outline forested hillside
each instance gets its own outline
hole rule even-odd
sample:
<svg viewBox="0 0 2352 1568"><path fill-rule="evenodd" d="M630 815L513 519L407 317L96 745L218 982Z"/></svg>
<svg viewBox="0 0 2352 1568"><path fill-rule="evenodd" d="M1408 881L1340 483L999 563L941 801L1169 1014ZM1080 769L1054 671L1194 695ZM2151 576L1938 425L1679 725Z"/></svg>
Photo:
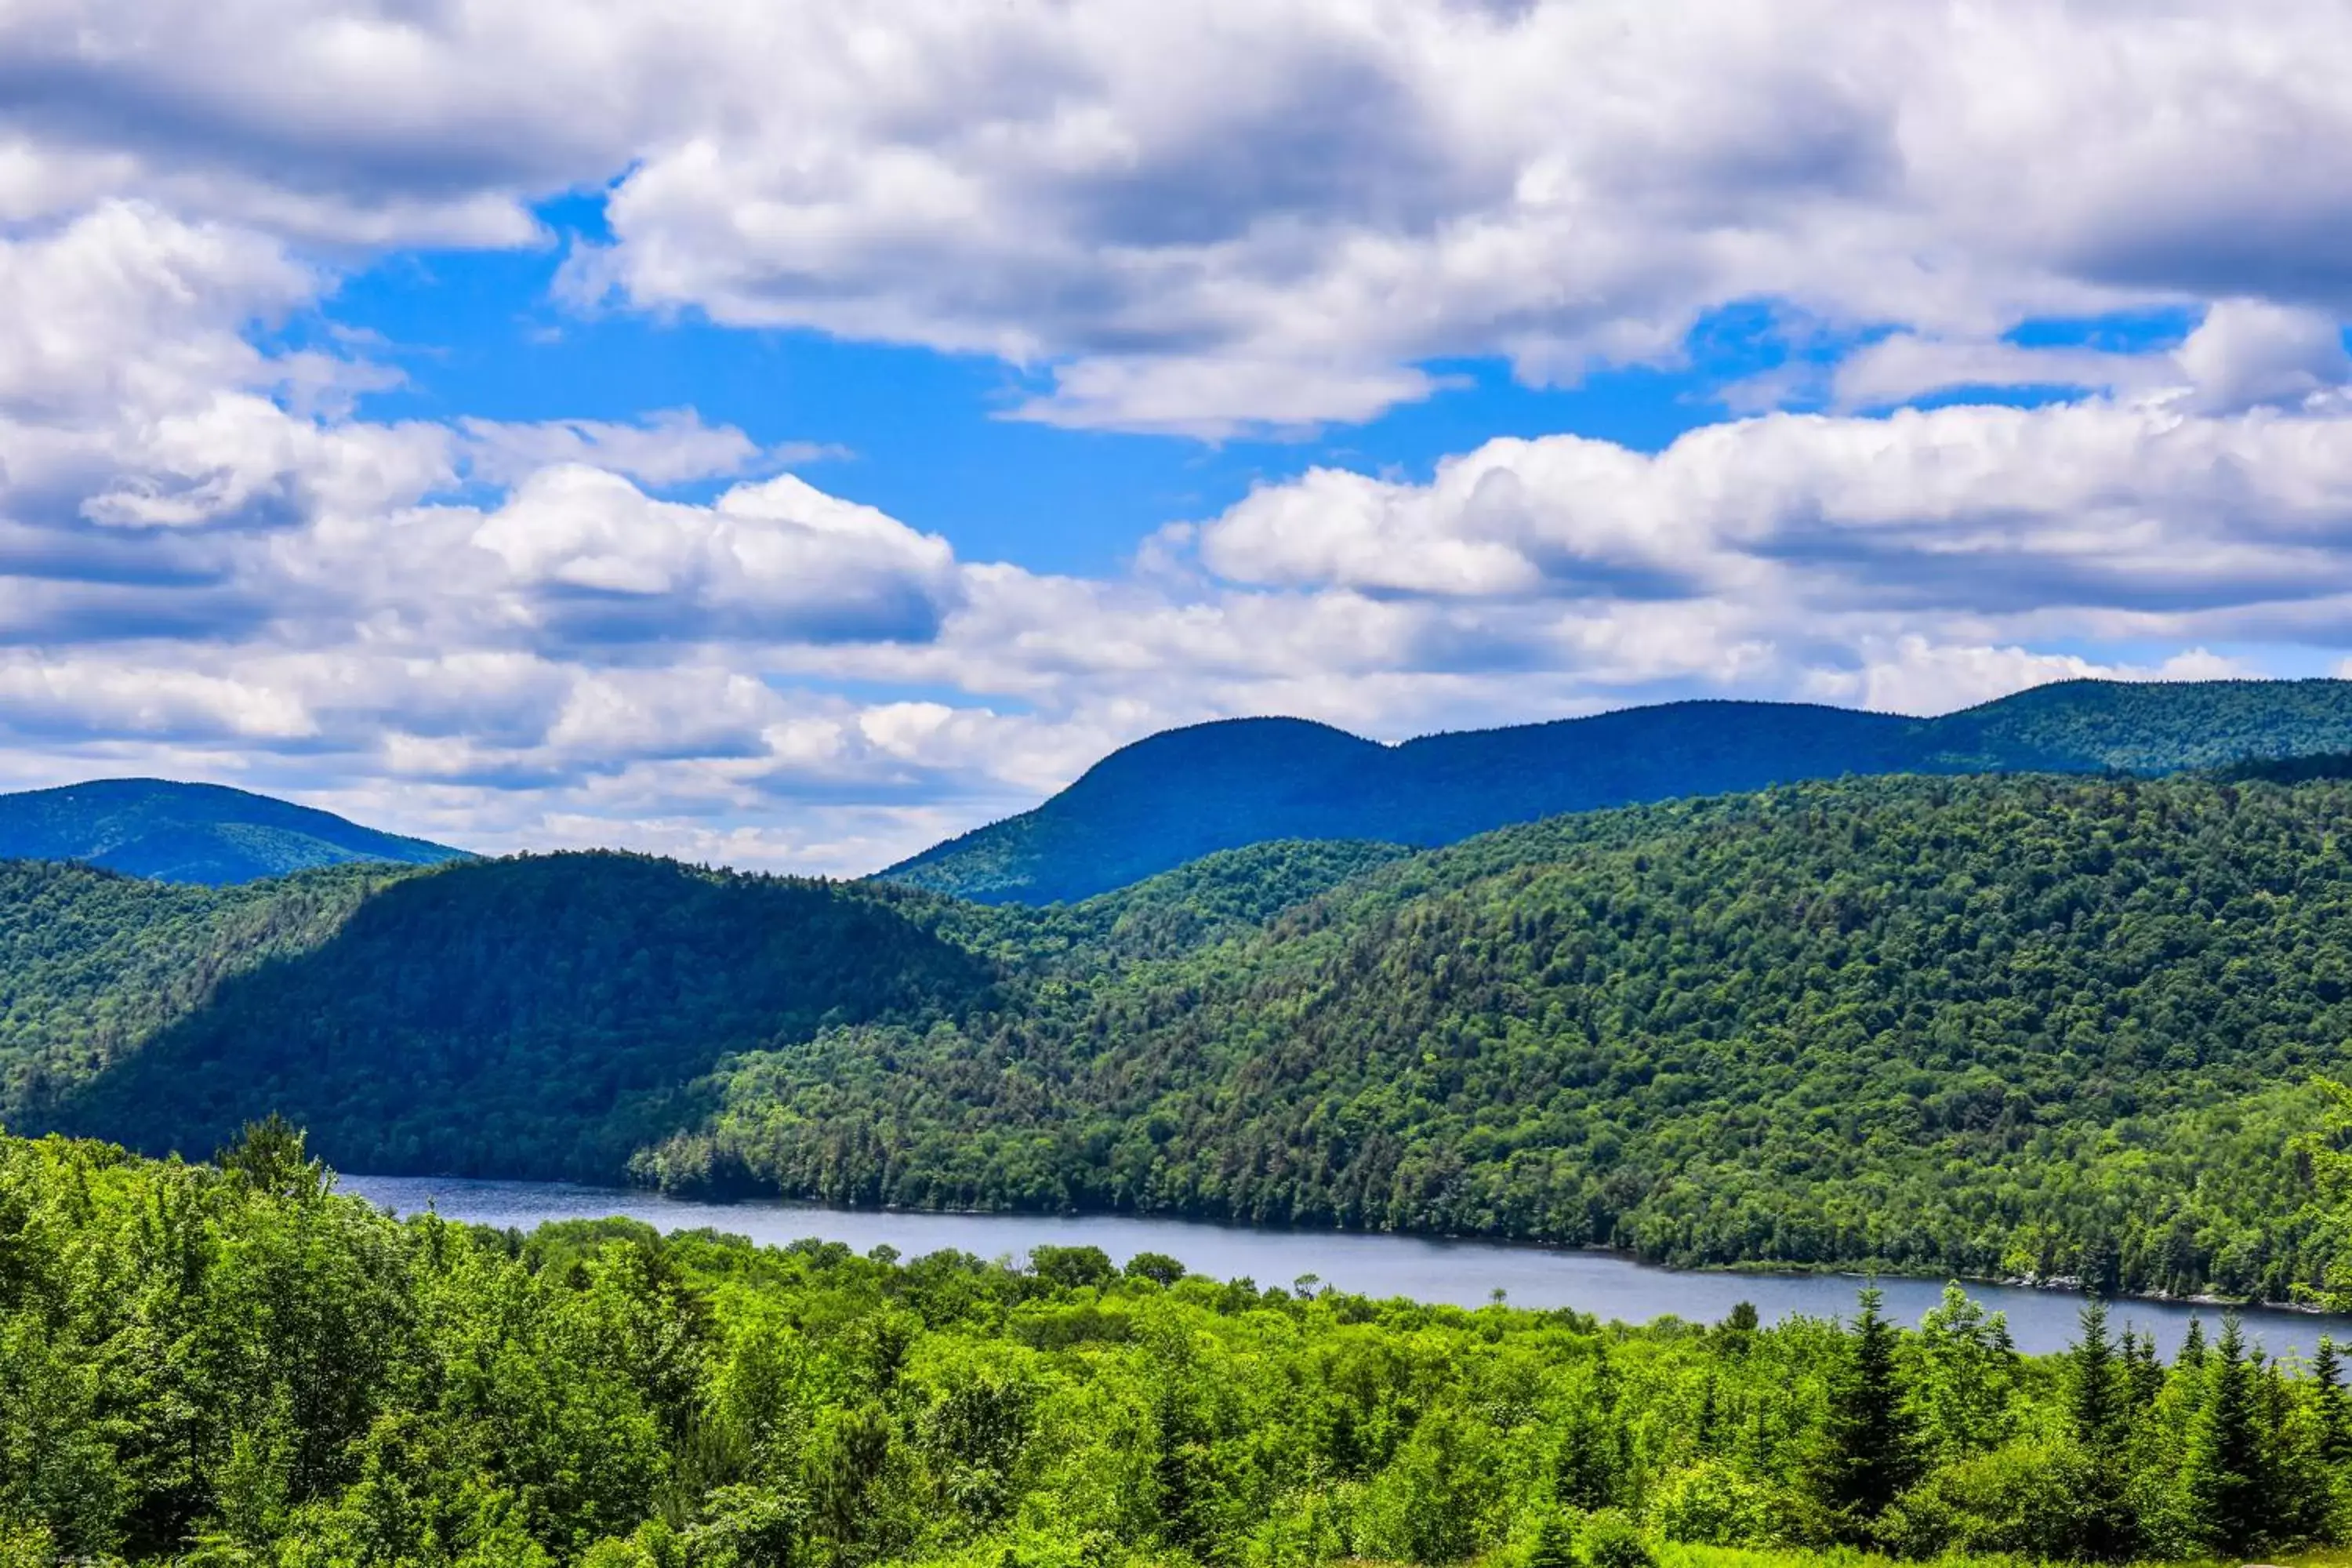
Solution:
<svg viewBox="0 0 2352 1568"><path fill-rule="evenodd" d="M2300 1085L2342 1064L2352 1032L2352 863L2340 838L2352 785L2037 778L1856 780L1552 820L1379 868L1240 942L957 1024L832 1030L812 1047L746 1058L713 1084L726 1104L713 1125L640 1158L641 1173L682 1188L775 1189L867 1204L1123 1208L1268 1223L1482 1233L1620 1246L1674 1263L1780 1262L2095 1278L2130 1288L2288 1295L2341 1245L2309 1215L2310 1184L2287 1144L2314 1114Z"/></svg>
<svg viewBox="0 0 2352 1568"><path fill-rule="evenodd" d="M2345 1242L2319 1219L2298 1137L2318 1123L2311 1079L2352 1069L2352 868L2342 841L2352 782L2304 765L2270 778L1871 778L1557 818L1417 855L1381 844L1288 843L1229 852L1076 906L982 906L896 887L737 876L636 857L587 854L462 864L366 889L349 871L213 892L36 867L1 883L24 958L10 968L7 1118L201 1155L248 1118L283 1111L355 1169L644 1180L698 1194L780 1193L868 1205L1129 1210L1267 1223L1485 1234L1623 1247L1672 1263L1769 1263L2093 1279L2120 1288L2284 1298L2320 1281Z"/></svg>
<svg viewBox="0 0 2352 1568"><path fill-rule="evenodd" d="M377 865L320 869L264 884L216 889L149 881L80 865L0 860L0 1123L10 1122L121 1061L158 1028L209 1000L224 979L273 958L307 952L331 934L368 894L404 873Z"/></svg>
<svg viewBox="0 0 2352 1568"><path fill-rule="evenodd" d="M1237 933L1361 870L1409 853L1392 846L1318 842L1264 845L1220 855L1104 898L1054 910L996 910L884 887L731 875L637 856L585 853L472 863L361 905L414 871L385 866L346 867L218 889L155 882L70 864L0 861L0 1124L95 1126L152 1149L202 1153L247 1117L298 1109L344 1158L380 1168L616 1177L635 1140L665 1134L697 1112L676 1096L725 1052L801 1039L833 1023L878 1016L914 1021L972 1014L1002 977L1098 979Z"/></svg>
<svg viewBox="0 0 2352 1568"><path fill-rule="evenodd" d="M1849 774L2008 771L2166 773L2265 758L2352 751L2352 681L2312 680L2144 684L2084 681L2053 684L1931 721L1801 704L1700 701L1631 709L1580 720L1429 736L1388 748L1300 720L1240 720L1167 731L1118 751L1040 807L935 847L882 873L885 878L973 900L1040 903L1089 897L1218 850L1270 839L1349 838L1429 847L1559 814Z"/></svg>
<svg viewBox="0 0 2352 1568"><path fill-rule="evenodd" d="M1956 1289L1914 1329L1886 1321L1865 1293L1853 1320L1607 1326L1570 1310L1468 1310L1190 1276L1177 1258L1045 1247L1016 1267L947 1252L911 1261L812 1241L770 1249L705 1232L665 1239L632 1221L570 1222L524 1236L385 1215L341 1195L289 1129L264 1127L226 1151L221 1167L138 1162L100 1145L0 1139L0 1564L116 1561L335 1568L369 1564L495 1568L863 1568L885 1563L979 1568L1184 1568L1184 1564L1488 1563L1545 1568L1871 1568L1856 1546L1928 1559L1974 1552L2021 1561L2234 1560L2345 1541L2352 1424L2333 1350L2307 1367L2263 1361L2229 1323L2168 1365L2091 1310L2071 1353L2031 1359Z"/></svg>
<svg viewBox="0 0 2352 1568"><path fill-rule="evenodd" d="M148 779L116 779L0 795L0 858L80 861L136 876L172 881L218 885L243 882L314 868L358 862L427 865L465 858L465 851L361 826L331 814L225 786Z"/></svg>
<svg viewBox="0 0 2352 1568"><path fill-rule="evenodd" d="M39 1121L149 1148L204 1154L247 1119L274 1110L303 1121L338 1159L362 1169L611 1177L633 1148L695 1114L674 1096L723 1056L883 1016L912 1021L973 1012L995 975L989 962L929 932L893 906L908 900L838 884L709 871L644 857L595 852L465 864L393 884L355 910L325 942L229 979L197 1010L163 1028L110 1069L58 1099Z"/></svg>

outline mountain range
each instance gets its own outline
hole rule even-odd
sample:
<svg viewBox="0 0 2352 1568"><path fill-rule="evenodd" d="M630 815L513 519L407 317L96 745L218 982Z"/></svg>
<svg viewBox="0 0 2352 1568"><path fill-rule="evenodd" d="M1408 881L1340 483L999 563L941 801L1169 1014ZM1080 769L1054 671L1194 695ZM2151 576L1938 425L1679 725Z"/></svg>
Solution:
<svg viewBox="0 0 2352 1568"><path fill-rule="evenodd" d="M2352 752L2352 680L2148 683L2080 680L2049 685L1942 717L1923 719L1808 704L1724 701L1675 702L1538 724L1431 735L1389 746L1297 718L1235 719L1163 731L1116 751L1038 807L938 844L878 873L881 879L981 902L1041 904L1086 900L1223 850L1265 842L1318 839L1431 847L1553 815L1843 775L2009 772L2161 773L2258 759ZM0 858L75 860L154 879L222 885L342 863L439 864L467 852L368 828L328 813L219 785L118 778L0 796Z"/></svg>
<svg viewBox="0 0 2352 1568"><path fill-rule="evenodd" d="M1151 1213L1251 1223L1499 1236L1624 1248L1655 1260L2095 1278L2123 1288L2287 1298L2349 1262L2302 1151L2326 1120L2314 1077L2346 1075L2352 1028L2352 865L2337 846L2352 797L2342 763L2275 780L2241 765L2226 776L1853 779L1559 817L1425 852L1319 840L1234 849L1076 905L982 905L898 887L762 878L593 852L411 868L351 866L220 889L139 880L89 868L20 862L0 872L0 1122L202 1156L270 1111L309 1127L319 1150L348 1169L637 1182L708 1197L777 1194L858 1205Z"/></svg>
<svg viewBox="0 0 2352 1568"><path fill-rule="evenodd" d="M976 900L918 886L754 876L613 852L333 866L221 887L131 877L87 863L0 861L0 1122L202 1156L259 1115L284 1113L344 1169L642 1182L704 1196L779 1194L858 1205L1143 1212L1252 1223L1480 1234L1622 1247L1658 1260L2093 1278L2126 1288L2285 1297L2349 1263L2306 1157L2326 1107L2314 1078L2352 1074L2352 864L2339 846L2352 795L2342 684L2073 689L1940 721L1933 753L1902 721L1783 709L1688 707L1385 749L1311 726L1247 725L1162 737L1114 758L1033 819L1137 824L1154 842L1093 874L1122 877L1186 834L1242 832L1254 776L1275 818L1327 784L1335 751L1369 774L1402 752L1425 782L1312 816L1313 836L1231 847L1073 901ZM1585 788L1658 788L1836 749L1820 737L1896 736L1933 769L1729 790L1544 817L1423 847L1338 832L1406 819L1433 837L1551 786L1531 763L1563 733L1644 738L1584 765ZM1188 780L1217 810L1154 818L1137 800L1184 805ZM1989 756L2071 763L2039 771L1964 770ZM1188 772L1139 766L1154 751L1203 759Z"/></svg>
<svg viewBox="0 0 2352 1568"><path fill-rule="evenodd" d="M883 878L982 901L1043 903L1087 898L1221 849L1277 839L1337 837L1433 847L1507 825L1571 812L1850 774L2014 772L2159 773L2256 758L2352 751L2352 680L2148 683L2080 680L2049 685L1939 718L1924 719L1803 704L1693 700L1545 723L1427 736L1388 747L1321 724L1289 719L1231 720L1162 732L1117 751L1039 807L938 845L884 870Z"/></svg>

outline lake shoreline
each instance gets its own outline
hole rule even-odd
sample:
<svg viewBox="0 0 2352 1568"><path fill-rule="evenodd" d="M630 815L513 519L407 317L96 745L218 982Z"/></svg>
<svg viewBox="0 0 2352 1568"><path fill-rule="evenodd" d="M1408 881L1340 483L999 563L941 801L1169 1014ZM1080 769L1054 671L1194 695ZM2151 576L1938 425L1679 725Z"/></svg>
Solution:
<svg viewBox="0 0 2352 1568"><path fill-rule="evenodd" d="M452 1183L534 1188L690 1208L753 1213L803 1212L814 1214L986 1222L1115 1221L1141 1226L1172 1226L1241 1236L1391 1240L1517 1250L1541 1256L1601 1259L1664 1276L1791 1281L1843 1279L1866 1284L1873 1281L1941 1282L2035 1292L2046 1296L2082 1295L2081 1281L2073 1277L1991 1276L1842 1263L1813 1265L1780 1262L1677 1265L1649 1260L1630 1249L1469 1233L1248 1223L1181 1215L1116 1209L988 1209L837 1204L781 1194L688 1196L655 1187L488 1177L341 1174L359 1183ZM2121 1290L2103 1299L2112 1302L2228 1312L2285 1313L2315 1318L2340 1316L2315 1303Z"/></svg>

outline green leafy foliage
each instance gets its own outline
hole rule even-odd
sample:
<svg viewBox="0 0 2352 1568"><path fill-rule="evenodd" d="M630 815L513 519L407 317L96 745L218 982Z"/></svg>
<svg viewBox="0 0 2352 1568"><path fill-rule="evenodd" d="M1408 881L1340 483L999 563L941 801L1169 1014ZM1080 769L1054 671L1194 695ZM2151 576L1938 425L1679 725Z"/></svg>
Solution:
<svg viewBox="0 0 2352 1568"><path fill-rule="evenodd" d="M2056 683L1932 721L1799 704L1706 701L1651 706L1553 723L1435 735L1385 748L1325 726L1295 720L1235 720L1164 732L1117 752L1040 807L932 847L883 873L893 879L972 900L1039 903L1083 899L1224 848L1285 838L1348 838L1431 847L1559 814L1850 774L2004 771L2161 773L2352 750L2352 682Z"/></svg>
<svg viewBox="0 0 2352 1568"><path fill-rule="evenodd" d="M213 892L38 867L0 874L0 943L15 944L0 1041L9 1121L201 1153L246 1121L283 1112L339 1163L374 1170L644 1179L679 1192L794 1195L901 1206L1125 1210L1262 1223L1482 1234L1618 1247L1673 1264L1766 1263L2088 1280L2099 1288L2285 1299L2344 1287L2344 1237L2325 1215L2352 1132L2324 1098L2352 1039L2352 865L2338 843L2352 783L2020 775L1856 779L1551 819L1417 855L1374 843L1255 845L1072 906L981 906L898 887L745 877L609 854L467 863L384 882L354 868Z"/></svg>
<svg viewBox="0 0 2352 1568"><path fill-rule="evenodd" d="M0 1121L18 1120L121 1060L159 1027L210 1000L224 980L269 960L310 951L332 933L368 894L402 874L395 867L362 866L310 872L264 885L215 889L152 882L89 867L56 863L0 861Z"/></svg>
<svg viewBox="0 0 2352 1568"><path fill-rule="evenodd" d="M1863 1310L1849 1322L1605 1325L1571 1310L1467 1310L1226 1283L1063 1248L1020 1266L945 1252L905 1262L814 1240L771 1249L706 1231L666 1237L634 1221L568 1221L523 1235L386 1215L341 1194L293 1128L250 1129L216 1167L141 1161L101 1144L0 1138L0 1564L66 1559L304 1567L865 1568L883 1563L1073 1568L1481 1563L1509 1568L1792 1568L1869 1563L1855 1547L1919 1558L2158 1561L2307 1549L2343 1542L2346 1459L2327 1447L2328 1384L2248 1352L2232 1324L2200 1362L2139 1368L2105 1436L2083 1439L2074 1357L2019 1358L2000 1324L1955 1290L1917 1331ZM1577 1443L1610 1456L1605 1502L1571 1489L1558 1457ZM2121 1529L2086 1534L2083 1481L2111 1474Z"/></svg>
<svg viewBox="0 0 2352 1568"><path fill-rule="evenodd" d="M681 1189L719 1168L740 1187L906 1205L1115 1208L1253 1222L1481 1233L1622 1247L1670 1263L1860 1264L1981 1276L2086 1276L2104 1287L2285 1297L2324 1285L2339 1239L2317 1216L2311 1154L2290 1146L2316 1116L2305 1081L2338 1063L2352 1031L2352 866L2336 839L2352 792L2334 780L2299 785L2031 777L1856 780L1551 820L1378 868L1239 938L1083 984L1036 985L993 1015L833 1031L794 1050L745 1057L715 1083L716 1120L640 1157L641 1173Z"/></svg>
<svg viewBox="0 0 2352 1568"><path fill-rule="evenodd" d="M223 786L145 779L116 779L0 795L0 858L82 861L135 876L196 884L238 883L320 867L357 862L428 865L466 858L461 850L361 826L328 813Z"/></svg>
<svg viewBox="0 0 2352 1568"><path fill-rule="evenodd" d="M150 1151L206 1152L246 1120L278 1111L302 1122L339 1161L369 1168L568 1175L610 1174L632 1148L691 1113L674 1096L726 1055L883 1014L916 1020L937 1009L971 1010L994 979L988 963L908 919L891 895L816 881L707 871L650 858L596 852L462 864L394 883L358 907L324 942L226 980L205 1003L57 1102L50 1124L97 1131Z"/></svg>

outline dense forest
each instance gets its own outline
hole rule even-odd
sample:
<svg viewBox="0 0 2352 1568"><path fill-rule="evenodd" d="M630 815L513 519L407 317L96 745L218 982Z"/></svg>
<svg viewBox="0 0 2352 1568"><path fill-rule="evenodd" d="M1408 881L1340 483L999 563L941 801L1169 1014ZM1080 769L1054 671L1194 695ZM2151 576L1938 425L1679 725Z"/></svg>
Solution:
<svg viewBox="0 0 2352 1568"><path fill-rule="evenodd" d="M725 1055L805 1038L824 1027L881 1016L915 1023L1001 1010L1008 977L1031 995L1052 976L1098 983L1141 961L1181 954L1253 928L1274 913L1406 852L1391 846L1318 842L1262 846L1220 855L1103 899L1055 911L993 910L894 888L714 871L642 856L589 852L474 862L422 873L394 866L342 868L215 889L146 881L80 866L0 861L0 1123L92 1129L137 1145L201 1153L254 1114L298 1115L341 1161L357 1167L614 1179L633 1149L701 1114L688 1089Z"/></svg>
<svg viewBox="0 0 2352 1568"><path fill-rule="evenodd" d="M2352 797L2342 766L2305 761L2213 777L1899 777L1860 779L1551 819L1417 855L1389 845L1310 841L1234 850L1074 906L980 906L905 888L744 876L624 855L563 855L373 874L346 870L211 891L37 867L0 878L0 941L10 946L0 1113L17 1131L64 1130L200 1156L247 1119L283 1111L351 1168L644 1181L699 1194L793 1194L860 1205L1139 1211L1276 1224L1485 1234L1623 1248L1667 1263L1860 1267L1974 1277L2085 1278L2108 1289L2290 1299L2325 1285L2345 1246L2319 1212L2311 1167L2318 1078L2344 1075L2352 1026L2352 868L2338 839Z"/></svg>
<svg viewBox="0 0 2352 1568"><path fill-rule="evenodd" d="M159 883L90 867L38 861L0 861L0 1121L23 1114L121 1063L163 1026L209 1001L224 980L273 958L310 951L332 933L370 894L401 874L397 868L374 865L330 868L257 885L216 889Z"/></svg>
<svg viewBox="0 0 2352 1568"><path fill-rule="evenodd" d="M936 846L882 873L885 878L979 901L1041 904L1086 899L1221 849L1289 838L1350 838L1432 847L1555 815L1846 775L2015 772L2166 773L2268 759L2352 751L2352 680L2183 682L2063 681L1931 720L1786 702L1696 701L1633 708L1575 720L1429 736L1386 747L1320 724L1276 718L1225 721L1163 732L1118 750L1041 806Z"/></svg>
<svg viewBox="0 0 2352 1568"><path fill-rule="evenodd" d="M811 1241L772 1249L707 1232L666 1238L632 1221L567 1222L526 1236L386 1215L341 1194L290 1127L252 1128L213 1165L141 1162L104 1144L0 1138L0 1565L120 1560L316 1568L857 1568L881 1562L1015 1568L1483 1562L1517 1568L1799 1568L1822 1549L2108 1561L2245 1554L2344 1540L2352 1517L2352 1416L2332 1348L2306 1366L2263 1360L2226 1319L2167 1364L2093 1302L2072 1352L2030 1359L1957 1288L1916 1327L1888 1322L1865 1290L1851 1320L1604 1325L1570 1310L1466 1310L1190 1275L1177 1258L1044 1247L1016 1267L948 1252L911 1260Z"/></svg>
<svg viewBox="0 0 2352 1568"><path fill-rule="evenodd" d="M724 1056L884 1016L914 1022L982 1008L996 967L900 913L903 894L810 880L709 871L646 857L595 852L462 864L391 882L307 951L236 973L113 1067L28 1109L28 1119L95 1131L136 1145L200 1153L260 1109L303 1120L338 1160L358 1168L611 1178L635 1148L698 1114L680 1095Z"/></svg>
<svg viewBox="0 0 2352 1568"><path fill-rule="evenodd" d="M2352 865L2339 841L2352 785L2021 778L1859 780L1554 820L1380 867L1239 938L1087 987L1031 988L1016 1007L957 1020L851 1027L730 1065L717 1120L639 1158L640 1173L681 1190L781 1190L849 1202L949 1206L1108 1207L1267 1223L1477 1233L1621 1247L1671 1263L1861 1264L1975 1276L2088 1276L2111 1288L2289 1297L2321 1279L2340 1243L2313 1218L2309 1176L2293 1137L2315 1114L2305 1083L2338 1065L2352 1031Z"/></svg>

